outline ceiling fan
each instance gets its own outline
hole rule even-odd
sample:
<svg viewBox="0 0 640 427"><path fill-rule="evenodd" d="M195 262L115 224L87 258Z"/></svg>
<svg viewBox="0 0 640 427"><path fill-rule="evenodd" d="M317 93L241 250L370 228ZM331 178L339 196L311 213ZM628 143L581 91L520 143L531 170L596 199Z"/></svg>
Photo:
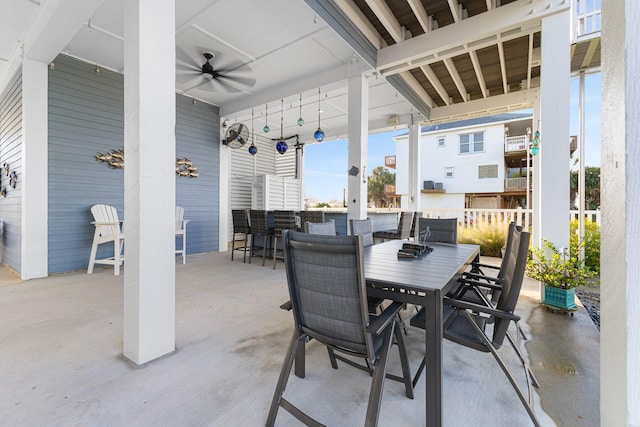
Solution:
<svg viewBox="0 0 640 427"><path fill-rule="evenodd" d="M179 51L177 62L177 81L179 85L183 85L182 92L188 92L194 88L210 89L216 92L240 92L248 90L255 85L256 80L253 75L253 71L249 66L238 61L229 61L224 55L210 51L203 51L202 54L204 60L203 64L183 51Z"/></svg>
<svg viewBox="0 0 640 427"><path fill-rule="evenodd" d="M230 148L240 148L245 145L248 140L249 136L249 131L247 126L242 123L234 123L226 131L224 140L222 142Z"/></svg>

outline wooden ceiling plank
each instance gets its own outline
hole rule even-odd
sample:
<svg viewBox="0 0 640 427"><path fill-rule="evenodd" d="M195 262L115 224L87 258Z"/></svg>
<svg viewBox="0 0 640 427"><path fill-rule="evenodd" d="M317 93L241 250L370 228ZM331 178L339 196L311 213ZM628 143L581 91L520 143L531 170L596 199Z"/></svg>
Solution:
<svg viewBox="0 0 640 427"><path fill-rule="evenodd" d="M425 65L420 68L438 94L442 99L446 105L450 105L450 97L448 93L432 69L429 65Z"/></svg>
<svg viewBox="0 0 640 427"><path fill-rule="evenodd" d="M464 102L469 101L467 92L463 82L452 59L448 58L444 60L445 67L446 67L454 82Z"/></svg>
<svg viewBox="0 0 640 427"><path fill-rule="evenodd" d="M459 22L461 19L459 12L458 4L457 0L448 0L449 7L455 23Z"/></svg>
<svg viewBox="0 0 640 427"><path fill-rule="evenodd" d="M485 98L488 96L486 84L482 70L479 63L476 51L472 49L469 53L476 75L478 81L480 86L483 97Z"/></svg>
<svg viewBox="0 0 640 427"><path fill-rule="evenodd" d="M436 30L416 36L397 44L380 49L377 56L377 70L383 73L392 69L394 73L408 70L429 62L425 58L438 57L440 61L446 56L448 51L459 46L470 46L474 49L481 48L477 44L495 44L495 35L507 32L510 38L517 38L538 31L540 27L540 19L570 8L570 2L558 3L551 3L548 8L533 8L529 2L516 1L453 24L444 26ZM458 51L452 57L463 53Z"/></svg>
<svg viewBox="0 0 640 427"><path fill-rule="evenodd" d="M498 45L498 46L500 65L501 72L503 85L503 93L508 93L508 87L506 71L506 67L504 51L503 42L499 40Z"/></svg>
<svg viewBox="0 0 640 427"><path fill-rule="evenodd" d="M374 26L365 16L352 0L334 0L336 4L342 11L356 26L362 33L378 50L387 46L387 44L383 39Z"/></svg>
<svg viewBox="0 0 640 427"><path fill-rule="evenodd" d="M398 43L404 40L403 30L397 19L384 0L366 0L367 5L368 5L385 28L389 33L396 43Z"/></svg>
<svg viewBox="0 0 640 427"><path fill-rule="evenodd" d="M533 65L533 49L534 35L530 33L529 37L528 54L527 76L527 89L531 89L531 77Z"/></svg>
<svg viewBox="0 0 640 427"><path fill-rule="evenodd" d="M598 47L600 43L600 37L589 40L589 45L587 49L581 65L581 69L585 69L589 67L593 59Z"/></svg>
<svg viewBox="0 0 640 427"><path fill-rule="evenodd" d="M431 32L431 21L421 1L419 0L407 0L408 3L416 18L423 29L425 33Z"/></svg>

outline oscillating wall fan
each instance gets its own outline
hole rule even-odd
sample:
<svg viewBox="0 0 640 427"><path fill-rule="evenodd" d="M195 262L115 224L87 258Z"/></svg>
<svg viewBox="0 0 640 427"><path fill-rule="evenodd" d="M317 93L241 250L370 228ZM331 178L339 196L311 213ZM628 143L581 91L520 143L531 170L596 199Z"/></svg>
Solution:
<svg viewBox="0 0 640 427"><path fill-rule="evenodd" d="M248 140L249 136L249 132L247 126L242 123L233 123L227 130L224 137L223 144L231 148L235 149L240 148L245 145Z"/></svg>

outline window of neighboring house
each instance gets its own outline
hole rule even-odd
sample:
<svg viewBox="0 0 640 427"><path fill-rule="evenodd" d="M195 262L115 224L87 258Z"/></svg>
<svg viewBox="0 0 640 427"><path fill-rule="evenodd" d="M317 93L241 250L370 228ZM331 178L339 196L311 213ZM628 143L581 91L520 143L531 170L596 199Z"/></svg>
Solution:
<svg viewBox="0 0 640 427"><path fill-rule="evenodd" d="M446 137L444 136L441 136L437 137L437 146L440 147L445 147L446 145Z"/></svg>
<svg viewBox="0 0 640 427"><path fill-rule="evenodd" d="M445 167L445 178L453 178L454 176L454 167Z"/></svg>
<svg viewBox="0 0 640 427"><path fill-rule="evenodd" d="M484 152L484 132L475 132L477 133L463 134L459 134L459 152L460 154Z"/></svg>
<svg viewBox="0 0 640 427"><path fill-rule="evenodd" d="M496 164L492 165L479 165L478 168L478 177L479 179L486 178L497 178L498 176L498 166L499 165Z"/></svg>

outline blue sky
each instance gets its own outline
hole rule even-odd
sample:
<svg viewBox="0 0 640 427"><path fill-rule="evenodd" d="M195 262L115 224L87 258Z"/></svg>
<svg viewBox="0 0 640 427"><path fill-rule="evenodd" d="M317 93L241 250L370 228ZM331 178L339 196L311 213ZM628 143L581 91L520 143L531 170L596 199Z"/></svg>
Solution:
<svg viewBox="0 0 640 427"><path fill-rule="evenodd" d="M326 201L334 199L342 200L343 190L347 185L347 140L340 140L317 144L307 144L304 149L305 163L305 189L306 197ZM600 136L601 132L600 109L600 72L586 77L586 86L585 97L586 111L585 116L586 166L600 166ZM370 135L369 139L367 169L367 174L377 166L384 166L384 156L389 155L395 155L395 145L393 137L408 130L400 129L392 132ZM578 93L579 83L577 78L571 81L570 120L570 135L578 135ZM545 142L542 135L542 144Z"/></svg>

